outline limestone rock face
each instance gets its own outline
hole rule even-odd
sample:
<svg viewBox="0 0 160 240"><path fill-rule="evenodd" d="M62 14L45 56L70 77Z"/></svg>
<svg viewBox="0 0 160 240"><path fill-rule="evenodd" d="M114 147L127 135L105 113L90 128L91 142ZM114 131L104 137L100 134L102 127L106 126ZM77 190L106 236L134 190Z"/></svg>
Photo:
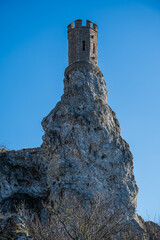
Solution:
<svg viewBox="0 0 160 240"><path fill-rule="evenodd" d="M4 212L12 212L13 205L18 203L22 199L34 200L46 197L48 192L47 177L46 169L47 169L43 155L43 152L41 148L37 148L33 149L25 149L17 151L6 151L0 153L0 209Z"/></svg>
<svg viewBox="0 0 160 240"><path fill-rule="evenodd" d="M136 214L136 202L138 190L133 173L133 157L129 149L129 145L124 141L120 135L120 126L115 114L107 104L107 98L108 94L103 76L99 68L95 65L88 62L76 62L68 67L65 72L64 85L64 93L61 99L47 117L43 118L42 125L44 130L43 143L41 147L33 149L25 149L17 151L6 151L0 152L0 207L2 211L11 213L16 212L14 205L25 199L26 203L32 207L36 207L40 209L41 199L59 199L68 196L76 195L83 197L84 200L92 200L95 195L102 194L113 196L117 208L127 209L128 222L132 225L134 229L143 234L136 239L149 239L142 236L146 229L145 224L140 221Z"/></svg>
<svg viewBox="0 0 160 240"><path fill-rule="evenodd" d="M43 119L42 124L45 134L43 137L43 146L48 152L52 152L52 159L49 160L49 178L51 182L53 194L59 194L63 195L66 191L73 191L83 195L87 198L98 193L102 193L114 194L117 204L129 207L130 211L134 214L136 206L136 200L138 189L134 178L133 169L133 158L129 149L129 145L124 141L120 135L120 126L115 114L107 104L107 98L108 94L106 89L106 85L102 74L100 70L92 64L87 65L82 62L77 63L66 69L64 82L64 94L61 99L54 109L50 112L48 116Z"/></svg>

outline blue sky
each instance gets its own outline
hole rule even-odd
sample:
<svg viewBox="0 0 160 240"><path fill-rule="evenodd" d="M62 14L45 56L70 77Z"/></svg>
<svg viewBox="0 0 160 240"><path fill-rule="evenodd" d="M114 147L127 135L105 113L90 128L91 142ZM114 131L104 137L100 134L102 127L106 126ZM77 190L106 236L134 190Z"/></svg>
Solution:
<svg viewBox="0 0 160 240"><path fill-rule="evenodd" d="M108 103L115 112L120 123L122 136L129 144L134 157L134 171L139 190L137 212L146 220L153 220L160 221L160 145L159 137L160 133L160 29L160 0L132 1L119 0L83 1L23 0L0 0L0 106L1 110L0 119L0 144L6 145L8 149L17 149L41 146L43 131L41 125L41 121L50 111L60 99L63 92L63 84L64 70L68 65L67 38L67 25L76 19L91 20L99 26L98 33L98 64L104 75L108 91Z"/></svg>

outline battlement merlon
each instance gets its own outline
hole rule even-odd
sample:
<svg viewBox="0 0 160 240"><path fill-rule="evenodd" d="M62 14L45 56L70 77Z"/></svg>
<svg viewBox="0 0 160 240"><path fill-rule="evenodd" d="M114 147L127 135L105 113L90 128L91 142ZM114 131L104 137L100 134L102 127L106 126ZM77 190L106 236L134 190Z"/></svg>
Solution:
<svg viewBox="0 0 160 240"><path fill-rule="evenodd" d="M89 20L86 20L86 26L82 26L82 20L80 19L77 20L73 22L75 23L71 22L73 23L69 24L67 28L68 28L68 32L72 31L73 29L80 28L90 28L96 31L98 30L98 26L96 24ZM75 28L74 26L75 24Z"/></svg>

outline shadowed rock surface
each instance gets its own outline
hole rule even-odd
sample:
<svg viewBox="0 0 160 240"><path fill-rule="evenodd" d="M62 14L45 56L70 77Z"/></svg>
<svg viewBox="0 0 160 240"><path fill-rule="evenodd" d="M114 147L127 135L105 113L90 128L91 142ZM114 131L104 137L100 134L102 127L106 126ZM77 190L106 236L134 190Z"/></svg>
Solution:
<svg viewBox="0 0 160 240"><path fill-rule="evenodd" d="M90 200L98 194L104 194L114 196L115 207L127 210L126 220L134 232L138 232L138 237L133 239L150 239L145 224L136 214L136 207L138 190L133 173L133 157L129 149L129 145L124 141L120 135L120 126L115 114L107 104L107 97L108 95L103 75L97 66L88 62L78 62L69 66L65 71L64 86L64 93L61 99L47 117L43 118L42 125L45 132L43 139L43 143L41 147L32 149L25 149L17 151L8 151L0 153L0 202L2 211L12 213L16 212L15 205L20 204L24 199L29 208L34 208L35 211L42 211L41 199L59 199L72 194L83 197L83 199Z"/></svg>
<svg viewBox="0 0 160 240"><path fill-rule="evenodd" d="M149 222L145 222L145 223L147 230L148 234L149 232L150 238L151 240L155 240L160 239L160 226L157 224L151 221L147 221Z"/></svg>

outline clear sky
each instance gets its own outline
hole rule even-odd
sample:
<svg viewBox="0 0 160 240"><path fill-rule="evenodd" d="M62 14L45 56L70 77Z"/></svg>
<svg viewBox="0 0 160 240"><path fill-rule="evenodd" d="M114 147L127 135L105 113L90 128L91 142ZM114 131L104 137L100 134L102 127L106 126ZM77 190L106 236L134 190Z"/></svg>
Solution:
<svg viewBox="0 0 160 240"><path fill-rule="evenodd" d="M102 0L98 1L90 0L73 1L67 0L56 1L52 0L0 0L0 110L0 144L4 144L9 149L17 149L41 146L43 131L41 125L42 118L47 115L59 100L63 92L63 84L64 70L67 65L67 25L76 19L91 20L99 26L98 49L98 64L104 75L108 91L108 103L115 112L120 123L122 136L129 144L134 157L134 171L139 190L137 212L146 220L156 220L160 223L160 106L160 0L150 0L126 0Z"/></svg>

